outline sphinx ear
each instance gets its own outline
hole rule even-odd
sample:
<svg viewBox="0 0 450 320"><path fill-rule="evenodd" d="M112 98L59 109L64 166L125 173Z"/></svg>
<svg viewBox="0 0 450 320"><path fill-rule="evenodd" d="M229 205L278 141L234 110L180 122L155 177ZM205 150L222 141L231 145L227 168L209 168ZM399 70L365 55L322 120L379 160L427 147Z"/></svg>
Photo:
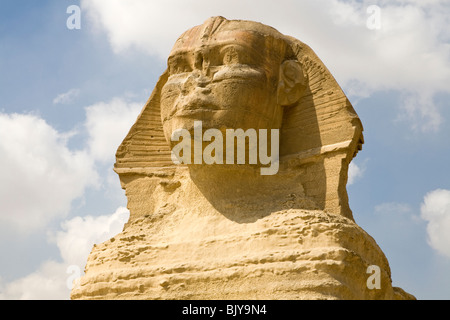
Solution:
<svg viewBox="0 0 450 320"><path fill-rule="evenodd" d="M282 63L280 70L278 88L277 94L278 104L282 106L287 106L295 104L300 98L306 86L306 78L303 72L302 66L298 61L294 60L287 60Z"/></svg>

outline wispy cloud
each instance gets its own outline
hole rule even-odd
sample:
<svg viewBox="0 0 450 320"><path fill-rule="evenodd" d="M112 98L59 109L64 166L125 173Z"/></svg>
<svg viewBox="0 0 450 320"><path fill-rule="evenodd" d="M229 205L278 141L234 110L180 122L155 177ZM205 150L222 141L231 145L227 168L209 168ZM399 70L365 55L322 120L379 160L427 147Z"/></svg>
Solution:
<svg viewBox="0 0 450 320"><path fill-rule="evenodd" d="M383 203L376 206L375 206L374 210L376 214L394 214L399 215L403 214L412 213L412 209L410 205L405 203L393 202L386 202L388 203Z"/></svg>
<svg viewBox="0 0 450 320"><path fill-rule="evenodd" d="M405 121L409 122L413 130L425 133L428 132L438 132L444 119L436 105L434 103L433 96L424 92L409 92L403 94L400 106L401 110L397 118L398 121Z"/></svg>
<svg viewBox="0 0 450 320"><path fill-rule="evenodd" d="M80 90L78 89L70 89L70 90L64 93L59 94L58 96L53 99L53 104L68 104L74 102L75 99L79 96L80 92Z"/></svg>

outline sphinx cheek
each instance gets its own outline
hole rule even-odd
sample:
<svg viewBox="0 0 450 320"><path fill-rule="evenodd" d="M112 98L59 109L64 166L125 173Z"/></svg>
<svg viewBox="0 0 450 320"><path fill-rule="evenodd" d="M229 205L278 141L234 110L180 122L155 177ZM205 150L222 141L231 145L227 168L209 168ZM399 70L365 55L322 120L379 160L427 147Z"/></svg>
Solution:
<svg viewBox="0 0 450 320"><path fill-rule="evenodd" d="M172 115L173 111L173 107L176 105L176 101L179 99L182 94L182 90L181 83L177 81L178 82L169 82L164 85L161 91L161 116L163 121L168 119Z"/></svg>

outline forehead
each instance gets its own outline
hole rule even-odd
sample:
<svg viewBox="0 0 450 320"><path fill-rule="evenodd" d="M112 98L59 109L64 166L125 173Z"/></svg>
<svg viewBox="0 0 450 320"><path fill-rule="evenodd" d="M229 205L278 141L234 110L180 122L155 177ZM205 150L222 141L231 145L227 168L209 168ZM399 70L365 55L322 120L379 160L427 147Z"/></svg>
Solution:
<svg viewBox="0 0 450 320"><path fill-rule="evenodd" d="M203 47L210 47L225 44L235 43L246 47L253 48L260 46L263 39L256 34L248 31L238 30L227 30L218 32L210 36L204 35L202 28L193 28L182 35L177 41L172 49L172 53L180 51L188 52L191 51L195 51Z"/></svg>
<svg viewBox="0 0 450 320"><path fill-rule="evenodd" d="M261 54L265 55L269 54L278 56L284 54L284 47L281 40L250 30L242 30L238 29L232 30L223 30L217 31L212 34L206 34L203 26L199 26L191 29L186 32L178 39L173 48L170 55L171 56L181 52L194 52L204 48L218 47L233 44L239 45L251 51L255 51Z"/></svg>

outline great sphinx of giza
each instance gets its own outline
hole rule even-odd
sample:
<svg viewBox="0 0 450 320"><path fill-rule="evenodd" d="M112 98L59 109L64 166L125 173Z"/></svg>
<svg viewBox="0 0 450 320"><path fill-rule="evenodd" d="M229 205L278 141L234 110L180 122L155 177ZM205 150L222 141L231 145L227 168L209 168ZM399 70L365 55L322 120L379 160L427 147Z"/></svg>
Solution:
<svg viewBox="0 0 450 320"><path fill-rule="evenodd" d="M150 98L117 151L115 169L127 196L130 217L121 234L93 248L80 284L72 290L71 299L410 299L414 297L393 286L388 261L374 239L356 224L349 206L346 185L349 164L363 144L363 127L351 104L331 74L314 52L302 42L260 23L214 17L184 33L176 42L168 59L168 68L160 77ZM202 123L202 130L216 128L224 132L230 128L279 130L279 160L276 174L262 175L260 170L263 165L212 163L178 164L171 153L173 147L172 132L181 128L193 133L195 120ZM378 285L374 288L367 284L373 266L379 270Z"/></svg>

